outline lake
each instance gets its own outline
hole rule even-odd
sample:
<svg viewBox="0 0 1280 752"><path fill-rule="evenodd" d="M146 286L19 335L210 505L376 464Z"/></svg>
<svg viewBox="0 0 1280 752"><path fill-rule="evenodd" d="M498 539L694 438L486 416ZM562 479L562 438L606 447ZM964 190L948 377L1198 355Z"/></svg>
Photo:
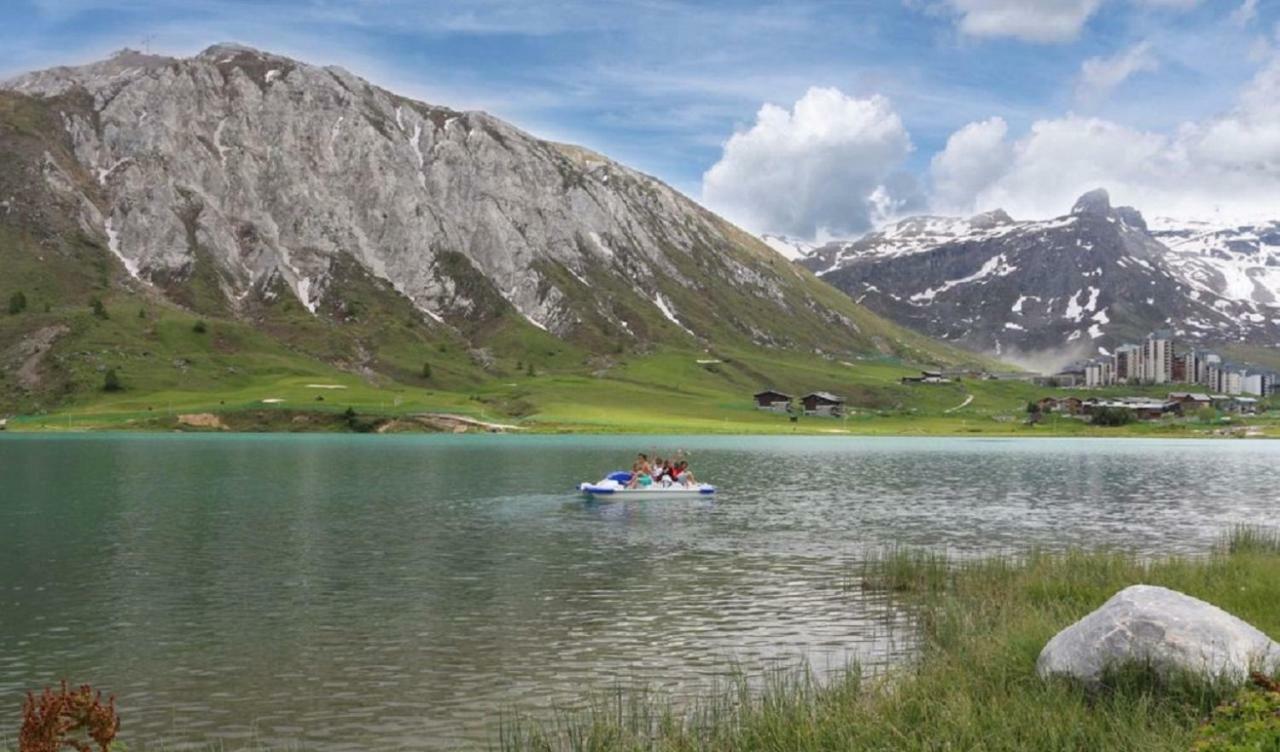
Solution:
<svg viewBox="0 0 1280 752"><path fill-rule="evenodd" d="M736 670L752 675L805 660L820 672L857 660L874 670L902 657L911 646L910 616L856 588L856 564L867 550L898 544L944 549L959 555L1040 547L1107 546L1154 554L1204 552L1231 525L1273 521L1280 497L1280 443L1258 441L901 439L828 437L103 435L0 436L0 719L0 741L16 732L23 693L67 677L117 694L129 747L202 745L217 739L321 750L445 747L493 740L498 714L515 711L544 717L594 691L645 685L677 696L713 685ZM667 453L687 449L697 476L722 488L716 499L597 503L578 499L570 489L627 464L636 450Z"/></svg>

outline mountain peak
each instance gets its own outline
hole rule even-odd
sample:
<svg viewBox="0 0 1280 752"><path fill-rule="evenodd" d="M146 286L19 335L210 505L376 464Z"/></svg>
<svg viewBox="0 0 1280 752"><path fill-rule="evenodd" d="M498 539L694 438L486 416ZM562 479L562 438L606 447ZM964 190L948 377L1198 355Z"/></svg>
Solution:
<svg viewBox="0 0 1280 752"><path fill-rule="evenodd" d="M1015 223L1012 218L1004 209L996 209L975 215L969 219L969 224L976 229L987 229L998 226Z"/></svg>
<svg viewBox="0 0 1280 752"><path fill-rule="evenodd" d="M1105 215L1111 213L1111 205L1108 192L1102 188L1098 188L1084 194L1075 202L1070 214L1077 215L1087 214L1092 215Z"/></svg>
<svg viewBox="0 0 1280 752"><path fill-rule="evenodd" d="M239 43L231 42L221 42L210 46L197 55L203 58L243 54L250 54L264 57L268 55L260 50Z"/></svg>

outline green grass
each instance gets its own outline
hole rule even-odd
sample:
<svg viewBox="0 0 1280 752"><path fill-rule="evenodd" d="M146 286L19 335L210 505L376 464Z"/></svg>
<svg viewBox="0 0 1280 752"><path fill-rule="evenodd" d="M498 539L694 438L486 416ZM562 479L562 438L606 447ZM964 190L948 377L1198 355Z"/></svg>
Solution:
<svg viewBox="0 0 1280 752"><path fill-rule="evenodd" d="M744 347L701 351L673 347L606 357L590 356L516 320L497 334L493 364L482 368L464 342L409 318L411 310L380 314L398 323L382 327L353 318L331 327L291 305L267 313L264 325L208 317L205 333L194 331L198 315L123 293L105 296L109 319L94 318L86 304L0 318L0 345L41 326L62 325L71 330L44 357L45 386L35 394L22 393L8 373L0 377L0 413L9 415L12 430L168 429L176 427L178 414L210 412L239 417L227 423L261 429L280 428L275 411L329 413L351 407L364 414L393 418L420 412L449 412L548 432L781 433L889 435L1098 436L1203 436L1222 427L1189 420L1100 429L1075 420L1052 417L1036 427L1024 425L1026 401L1070 392L1013 381L970 381L941 385L902 385L899 379L919 369L896 358L883 356L833 360L789 352ZM849 398L849 416L844 419L802 417L794 424L787 416L755 410L750 395L768 385L800 395L813 390L828 390ZM1280 435L1280 422L1266 417L1243 421L1268 435ZM125 387L120 393L101 390L105 370L115 368ZM360 343L372 343L368 368L351 364ZM289 423L287 428L329 430L324 420ZM353 291L351 309L371 311L379 298L363 303ZM422 377L422 363L431 363L431 378ZM243 416L266 416L256 424Z"/></svg>
<svg viewBox="0 0 1280 752"><path fill-rule="evenodd" d="M256 429L280 428L277 412L326 414L352 407L360 413L390 419L423 412L444 412L515 425L534 431L677 433L1050 436L1205 436L1224 427L1186 418L1103 429L1073 419L1050 417L1038 426L1024 425L1027 400L1068 392L1011 381L977 381L938 385L901 385L900 379L915 369L892 358L839 361L752 349L705 352L671 349L619 356L601 368L578 365L558 353L537 360L517 349L487 372L471 363L465 347L448 341L400 341L391 352L402 379L354 372L313 359L304 345L284 349L270 335L234 321L210 320L206 333L193 332L195 315L158 309L140 320L134 300L111 301L109 320L97 320L85 309L68 315L74 338L57 346L56 388L48 403L19 412L9 421L12 430L165 429L176 427L178 414L211 412L229 416L228 425L256 427L245 415L262 416ZM787 416L754 409L750 395L767 385L798 395L821 388L849 398L849 415L843 419L804 417L793 423ZM1265 435L1280 435L1280 421L1267 416L1233 421L1231 427L1252 427ZM126 389L120 392L102 392L103 373L116 368ZM287 424L286 428L328 430L320 420ZM432 378L421 378L421 362L432 362ZM528 362L535 362L535 376L527 375Z"/></svg>
<svg viewBox="0 0 1280 752"><path fill-rule="evenodd" d="M63 304L44 312L41 295L32 294L34 311L0 318L0 349L41 326L66 326L68 331L43 358L43 388L30 394L18 387L12 374L0 370L0 410L14 430L171 429L180 414L210 412L231 416L227 425L260 429L333 430L325 419L283 423L272 411L330 413L351 407L364 414L393 418L420 412L447 412L522 426L530 431L918 435L1202 435L1215 427L1188 421L1101 430L1074 420L1051 419L1035 427L1023 425L1027 400L1065 392L1012 381L977 381L939 385L902 385L900 379L918 368L892 356L873 356L836 360L790 352L744 347L704 351L671 347L593 357L518 320L505 321L494 334L493 364L481 366L464 341L355 284L347 291L335 324L324 324L290 300L259 314L258 322L204 317L129 292L101 290L86 282L83 304ZM768 385L799 395L819 388L847 396L851 414L844 420L803 417L793 424L786 416L755 410L750 395ZM93 317L86 302L92 294L101 294L110 318ZM125 386L122 392L103 392L103 376L114 368ZM1265 433L1280 434L1280 424L1266 418L1254 420ZM369 361L363 367L354 362L363 349ZM431 378L422 377L422 363L431 363ZM207 321L206 332L194 331L199 320Z"/></svg>
<svg viewBox="0 0 1280 752"><path fill-rule="evenodd" d="M770 675L758 691L745 681L678 708L662 697L620 693L596 698L585 711L561 714L549 720L510 719L498 744L504 750L1086 750L1188 750L1198 738L1261 734L1261 745L1239 748L1271 750L1280 745L1280 730L1255 730L1254 716L1275 702L1246 691L1204 732L1200 728L1216 707L1233 697L1234 687L1197 677L1160 677L1140 667L1119 668L1100 689L1088 690L1067 680L1041 681L1033 670L1044 642L1126 586L1141 583L1164 585L1217 604L1272 635L1280 634L1280 535L1274 531L1238 530L1209 556L1146 561L1118 552L1073 552L951 561L938 554L895 550L873 558L850 580L859 587L889 595L917 613L921 642L919 658L882 678L867 678L855 669L826 685L803 673Z"/></svg>

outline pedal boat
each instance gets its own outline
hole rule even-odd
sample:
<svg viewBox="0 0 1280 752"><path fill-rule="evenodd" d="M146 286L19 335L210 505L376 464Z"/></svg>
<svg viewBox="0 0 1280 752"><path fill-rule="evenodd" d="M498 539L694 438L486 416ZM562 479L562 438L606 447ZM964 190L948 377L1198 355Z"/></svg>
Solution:
<svg viewBox="0 0 1280 752"><path fill-rule="evenodd" d="M707 497L715 494L717 489L714 485L704 483L687 486L672 481L668 484L655 482L648 486L626 487L631 479L631 473L624 471L618 471L610 474L605 478L594 483L588 482L581 483L578 488L581 493L591 498L629 499L689 498L698 497Z"/></svg>

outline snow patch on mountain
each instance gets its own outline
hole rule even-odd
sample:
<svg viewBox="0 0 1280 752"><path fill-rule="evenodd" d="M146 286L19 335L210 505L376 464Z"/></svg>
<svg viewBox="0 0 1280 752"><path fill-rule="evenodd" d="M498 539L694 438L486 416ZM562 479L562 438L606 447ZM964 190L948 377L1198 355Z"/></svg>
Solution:
<svg viewBox="0 0 1280 752"><path fill-rule="evenodd" d="M120 260L131 277L135 279L140 279L139 266L137 261L129 258L121 251L120 247L119 232L114 226L112 217L107 217L104 222L104 228L108 241L108 247L112 254Z"/></svg>
<svg viewBox="0 0 1280 752"><path fill-rule="evenodd" d="M760 239L771 248L790 261L795 261L805 258L817 247L816 243L775 235L763 234Z"/></svg>
<svg viewBox="0 0 1280 752"><path fill-rule="evenodd" d="M1004 255L1000 254L986 261L981 268L972 274L962 278L945 282L940 287L930 288L910 296L910 300L917 303L931 301L938 295L956 287L977 282L991 276L1006 276L1016 271L1017 267L1007 263Z"/></svg>
<svg viewBox="0 0 1280 752"><path fill-rule="evenodd" d="M666 318L687 333L694 337L694 333L689 329L678 319L674 310L670 303L661 293L656 293L653 299L655 304Z"/></svg>

